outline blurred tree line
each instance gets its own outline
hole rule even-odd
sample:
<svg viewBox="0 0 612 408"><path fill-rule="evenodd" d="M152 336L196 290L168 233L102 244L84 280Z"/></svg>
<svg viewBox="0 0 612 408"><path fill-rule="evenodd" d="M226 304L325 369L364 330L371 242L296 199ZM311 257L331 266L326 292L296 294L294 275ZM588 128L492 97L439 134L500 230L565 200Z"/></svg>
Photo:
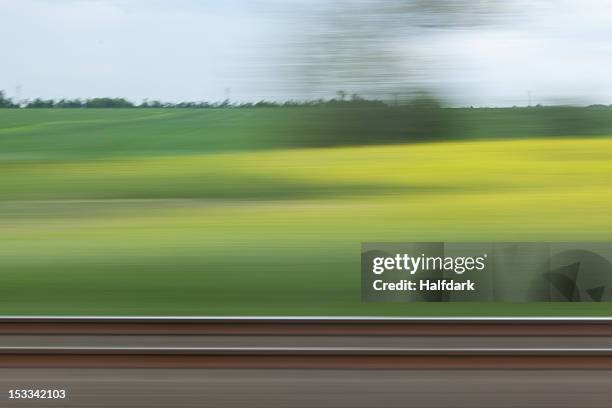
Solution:
<svg viewBox="0 0 612 408"><path fill-rule="evenodd" d="M366 99L354 93L348 99L346 91L337 91L338 98L309 100L302 101L292 100L282 102L263 100L255 102L234 102L227 100L218 102L198 101L168 102L156 100L150 101L146 99L139 104L130 101L124 98L115 98L105 97L86 99L47 99L37 98L17 103L10 98L6 97L4 91L0 90L0 108L121 108L207 108L260 108L283 107L309 107L322 106L335 107L339 106L346 107L378 107L387 105L383 101Z"/></svg>
<svg viewBox="0 0 612 408"><path fill-rule="evenodd" d="M216 103L202 102L167 103L158 101L145 101L137 105L123 98L96 98L84 100L74 99L51 100L37 98L20 106L27 109L47 108L55 109L122 108L127 109L142 108L165 109L226 109L269 108L264 115L265 133L284 134L297 146L320 146L418 142L475 139L549 137L595 136L612 134L612 105L507 107L497 108L446 107L440 99L424 92L392 98L388 101L366 99L344 91L338 91L335 98L324 100L275 102L261 101L254 103L233 103L228 100ZM0 91L0 108L10 108L15 109L21 107Z"/></svg>

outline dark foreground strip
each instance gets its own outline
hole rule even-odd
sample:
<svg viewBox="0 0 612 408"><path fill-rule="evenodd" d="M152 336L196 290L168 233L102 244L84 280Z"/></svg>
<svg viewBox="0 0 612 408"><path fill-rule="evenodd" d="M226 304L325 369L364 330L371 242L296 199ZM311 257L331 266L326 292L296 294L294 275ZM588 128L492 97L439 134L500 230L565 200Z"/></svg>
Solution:
<svg viewBox="0 0 612 408"><path fill-rule="evenodd" d="M470 350L461 351L444 349L404 350L387 349L377 352L365 349L358 350L347 348L331 350L312 349L307 352L289 349L234 349L200 350L142 348L138 350L108 348L103 350L42 347L37 350L25 347L0 349L0 367L44 368L77 367L106 368L211 368L378 369L612 369L612 343L609 348L596 349ZM102 335L116 336L127 335L269 335L420 336L570 336L577 337L612 336L612 319L502 319L472 318L458 319L306 318L63 318L42 318L0 317L0 336L9 334Z"/></svg>
<svg viewBox="0 0 612 408"><path fill-rule="evenodd" d="M299 318L276 319L256 318L231 318L171 319L157 318L153 319L73 318L0 318L0 334L36 334L155 335L322 335L443 336L612 336L612 320L581 319L569 319L565 321L541 319L535 320L524 319L506 320L484 319L392 319L388 320L376 319L354 319L332 318L323 319Z"/></svg>
<svg viewBox="0 0 612 408"><path fill-rule="evenodd" d="M554 356L488 355L484 356L472 355L420 355L416 356L362 355L280 355L141 355L111 355L89 354L42 355L37 354L0 355L0 367L5 368L192 368L243 369L612 369L612 356L584 356L572 355L566 356L558 355Z"/></svg>

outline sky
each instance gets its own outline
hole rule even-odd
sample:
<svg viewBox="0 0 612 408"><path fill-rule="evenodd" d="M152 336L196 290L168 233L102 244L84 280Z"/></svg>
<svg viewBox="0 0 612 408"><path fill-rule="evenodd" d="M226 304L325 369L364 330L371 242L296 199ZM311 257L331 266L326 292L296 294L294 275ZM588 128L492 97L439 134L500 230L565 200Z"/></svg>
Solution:
<svg viewBox="0 0 612 408"><path fill-rule="evenodd" d="M333 96L336 90L344 88L342 81L332 82L326 88L308 89L295 73L295 44L309 14L323 0L228 0L220 1L172 0L0 0L0 86L9 96L55 98L88 98L100 96L120 96L138 102L146 98L168 101L195 100L219 101L229 97L232 101L283 100ZM427 60L430 67L419 85L442 95L453 105L495 106L526 105L530 93L532 104L575 103L612 103L612 0L535 0L522 3L520 16L501 23L451 30L424 30L416 42L395 37L393 47L400 61Z"/></svg>

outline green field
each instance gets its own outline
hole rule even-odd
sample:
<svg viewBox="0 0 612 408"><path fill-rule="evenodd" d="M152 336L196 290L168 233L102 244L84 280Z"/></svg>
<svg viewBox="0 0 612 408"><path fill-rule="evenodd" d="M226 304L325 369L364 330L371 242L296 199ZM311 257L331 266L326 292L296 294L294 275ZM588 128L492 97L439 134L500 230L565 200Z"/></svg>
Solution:
<svg viewBox="0 0 612 408"><path fill-rule="evenodd" d="M142 109L96 110L90 109L0 110L0 314L326 315L612 315L610 303L555 304L409 303L360 303L360 242L371 241L604 241L612 239L612 139L605 136L612 111L595 111L598 129L555 137L532 120L517 121L525 110L449 110L476 130L462 130L435 143L401 143L352 146L342 143L321 143L322 135L338 131L338 124L325 128L334 115L315 108L271 109L146 110ZM401 130L399 116L393 112L373 140Z"/></svg>

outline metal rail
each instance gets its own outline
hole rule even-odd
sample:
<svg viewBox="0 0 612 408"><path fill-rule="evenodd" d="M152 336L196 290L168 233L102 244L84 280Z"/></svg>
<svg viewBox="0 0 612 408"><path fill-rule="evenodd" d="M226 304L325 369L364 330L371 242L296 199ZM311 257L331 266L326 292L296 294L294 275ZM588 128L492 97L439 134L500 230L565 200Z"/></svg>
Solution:
<svg viewBox="0 0 612 408"><path fill-rule="evenodd" d="M4 340L4 346L0 345L0 367L199 367L222 368L525 368L563 368L612 369L612 318L602 317L530 317L526 318L462 317L321 317L307 316L285 317L202 317L180 316L174 317L52 316L2 316L0 320L0 340ZM459 346L453 342L462 337L474 338L474 344ZM371 340L386 337L402 340L394 345ZM262 336L272 337L277 343L272 347L261 341ZM166 342L171 338L190 339L191 344ZM240 346L230 346L227 336L244 342ZM311 343L298 346L294 338L308 338ZM137 339L136 343L126 344L127 335ZM561 338L565 339L555 344L541 341ZM429 347L432 337L443 341ZM406 340L421 338L421 346ZM529 337L538 341L530 344L521 341ZM88 343L82 339L96 339L97 343ZM332 338L333 344L320 341ZM42 339L32 344L31 339Z"/></svg>

